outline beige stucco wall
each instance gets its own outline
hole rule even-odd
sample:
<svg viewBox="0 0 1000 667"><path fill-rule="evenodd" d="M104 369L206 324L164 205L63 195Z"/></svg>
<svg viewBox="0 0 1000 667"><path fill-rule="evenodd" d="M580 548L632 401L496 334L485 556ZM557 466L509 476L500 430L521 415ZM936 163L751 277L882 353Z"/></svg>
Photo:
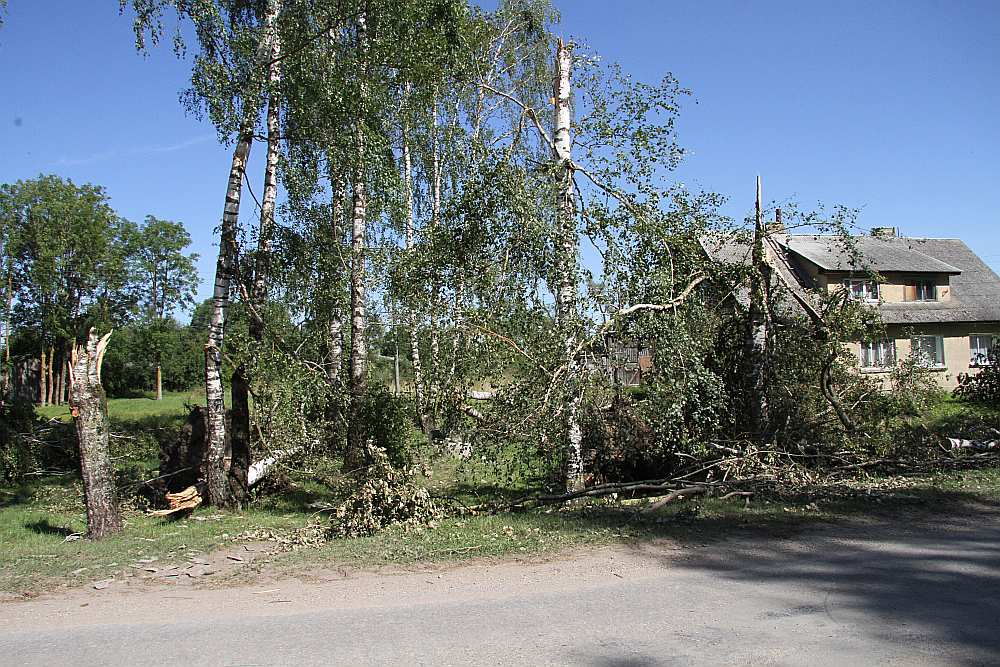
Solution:
<svg viewBox="0 0 1000 667"><path fill-rule="evenodd" d="M917 274L887 273L882 275L884 282L880 283L879 288L880 301L888 303L905 302L905 286L919 280L931 280L935 283L937 301L950 301L949 275L945 274ZM842 288L842 281L847 278L858 277L847 273L819 273L806 268L807 272L813 279L818 287L832 292Z"/></svg>
<svg viewBox="0 0 1000 667"><path fill-rule="evenodd" d="M969 344L969 334L981 334L1000 336L1000 323L965 323L922 325L918 327L905 327L893 325L887 327L887 336L895 341L897 361L909 357L911 349L910 336L929 335L938 335L942 337L945 368L934 371L934 376L942 388L952 389L957 386L959 375L963 373L977 373L980 369L969 366L970 353ZM888 388L888 371L862 371L882 379ZM848 346L860 366L860 343L850 343Z"/></svg>

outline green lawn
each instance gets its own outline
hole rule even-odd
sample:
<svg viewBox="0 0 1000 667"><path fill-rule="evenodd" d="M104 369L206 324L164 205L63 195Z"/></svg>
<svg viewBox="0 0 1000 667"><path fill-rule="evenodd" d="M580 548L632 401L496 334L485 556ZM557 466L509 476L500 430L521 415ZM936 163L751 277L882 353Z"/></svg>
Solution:
<svg viewBox="0 0 1000 667"><path fill-rule="evenodd" d="M184 416L188 413L187 405L202 405L205 401L205 394L203 390L196 390L189 392L164 392L162 400L156 401L151 394L147 397L135 398L112 398L108 400L109 418L125 421L135 421L150 417L163 417ZM40 417L50 419L71 420L69 406L64 404L58 406L52 405L35 408Z"/></svg>

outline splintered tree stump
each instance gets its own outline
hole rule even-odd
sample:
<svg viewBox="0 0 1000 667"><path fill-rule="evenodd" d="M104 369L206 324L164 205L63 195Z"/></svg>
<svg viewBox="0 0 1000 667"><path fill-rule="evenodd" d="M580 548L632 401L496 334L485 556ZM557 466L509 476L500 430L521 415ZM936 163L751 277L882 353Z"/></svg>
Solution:
<svg viewBox="0 0 1000 667"><path fill-rule="evenodd" d="M162 441L159 456L159 477L146 486L147 495L155 506L169 506L169 501L167 496L204 483L205 465L207 450L206 423L206 409L201 406L194 406L175 440Z"/></svg>
<svg viewBox="0 0 1000 667"><path fill-rule="evenodd" d="M109 449L109 427L106 396L101 383L101 367L111 332L99 339L94 329L90 329L85 343L74 344L71 352L70 377L70 406L75 425L79 447L81 473L83 481L87 520L87 537L97 539L119 532L122 526L117 500L114 471Z"/></svg>
<svg viewBox="0 0 1000 667"><path fill-rule="evenodd" d="M166 516L179 512L193 509L202 504L202 498L198 491L197 487L193 485L177 493L169 493L165 494L165 499L168 504L168 508L154 511L149 514L156 516Z"/></svg>

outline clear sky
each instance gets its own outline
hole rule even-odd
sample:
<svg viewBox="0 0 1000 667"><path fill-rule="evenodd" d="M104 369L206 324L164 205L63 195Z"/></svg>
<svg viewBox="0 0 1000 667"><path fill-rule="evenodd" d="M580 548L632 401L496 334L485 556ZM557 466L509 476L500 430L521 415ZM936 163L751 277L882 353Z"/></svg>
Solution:
<svg viewBox="0 0 1000 667"><path fill-rule="evenodd" d="M727 213L742 218L753 205L755 174L762 174L767 200L795 200L808 209L818 202L863 208L861 226L897 226L906 235L961 237L996 270L1000 268L1000 1L784 1L736 2L632 0L561 0L564 35L582 38L607 59L619 62L639 79L654 81L670 70L695 94L680 114L680 142L691 153L676 177L689 185L728 195ZM230 152L217 144L212 126L185 115L177 96L185 85L189 63L177 60L167 45L144 58L136 54L130 20L118 15L117 0L11 0L0 36L0 183L49 173L105 186L118 213L138 221L148 214L184 222L194 238L194 250L201 253L202 297L209 294L215 254L213 230L221 216ZM258 145L250 173L262 173Z"/></svg>

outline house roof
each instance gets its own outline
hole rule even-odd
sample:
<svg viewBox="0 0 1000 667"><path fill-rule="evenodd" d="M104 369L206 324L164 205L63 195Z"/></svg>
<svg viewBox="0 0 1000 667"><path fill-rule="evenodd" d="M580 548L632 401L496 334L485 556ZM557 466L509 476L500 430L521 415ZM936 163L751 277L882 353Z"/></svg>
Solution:
<svg viewBox="0 0 1000 667"><path fill-rule="evenodd" d="M858 236L850 238L850 243L845 243L843 237L828 235L786 235L779 236L776 240L798 256L811 262L825 271L859 271L960 274L960 269L925 252L929 240L905 237Z"/></svg>
<svg viewBox="0 0 1000 667"><path fill-rule="evenodd" d="M854 237L854 246L860 253L852 264L840 237L817 235L782 235L773 236L779 247L785 250L791 273L803 287L812 287L805 272L794 270L796 261L803 257L826 271L849 271L851 265L881 272L932 273L949 273L950 296L948 300L928 302L879 303L878 308L884 323L897 325L960 322L1000 322L1000 279L962 240L903 237ZM744 237L731 234L705 236L700 240L710 259L726 264L745 265L750 261L750 246Z"/></svg>
<svg viewBox="0 0 1000 667"><path fill-rule="evenodd" d="M883 321L889 324L912 324L942 322L957 322L1000 321L1000 278L960 239L916 239L920 244L921 252L959 269L961 273L950 277L949 283L951 288L950 299L945 301L906 303L882 303L879 307Z"/></svg>

